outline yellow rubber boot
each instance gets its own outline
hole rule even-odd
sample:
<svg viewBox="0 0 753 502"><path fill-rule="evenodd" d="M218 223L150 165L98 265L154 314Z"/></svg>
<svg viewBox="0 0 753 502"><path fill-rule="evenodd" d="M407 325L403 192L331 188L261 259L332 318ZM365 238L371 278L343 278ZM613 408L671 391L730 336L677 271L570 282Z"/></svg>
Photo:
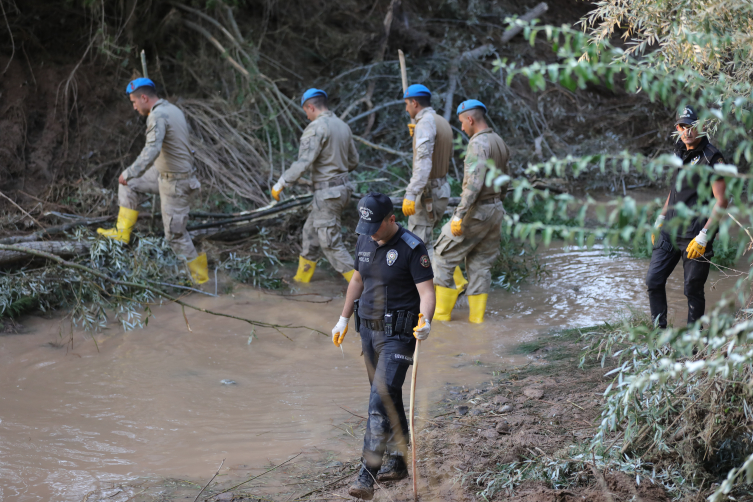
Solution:
<svg viewBox="0 0 753 502"><path fill-rule="evenodd" d="M309 283L314 273L316 266L316 262L307 259L302 256L299 256L299 264L298 269L296 274L293 278L294 281L304 283Z"/></svg>
<svg viewBox="0 0 753 502"><path fill-rule="evenodd" d="M102 235L107 238L120 241L125 243L129 242L132 229L135 225L138 215L138 211L120 206L119 213L117 220L116 227L111 229L106 229L98 228L97 233Z"/></svg>
<svg viewBox="0 0 753 502"><path fill-rule="evenodd" d="M187 263L193 280L198 284L204 284L209 280L207 258L206 253L202 253L192 260Z"/></svg>
<svg viewBox="0 0 753 502"><path fill-rule="evenodd" d="M436 286L436 306L433 319L436 321L451 321L451 314L460 291L455 289L448 288L440 286Z"/></svg>
<svg viewBox="0 0 753 502"><path fill-rule="evenodd" d="M453 279L457 290L462 291L468 283L468 282L464 277L462 272L458 265L456 267L453 274Z"/></svg>
<svg viewBox="0 0 753 502"><path fill-rule="evenodd" d="M478 295L474 295L468 296L469 307L470 309L469 321L472 323L479 324L483 323L488 296L488 294L480 294Z"/></svg>
<svg viewBox="0 0 753 502"><path fill-rule="evenodd" d="M355 271L354 269L349 271L341 274L343 275L343 276L346 280L349 283Z"/></svg>

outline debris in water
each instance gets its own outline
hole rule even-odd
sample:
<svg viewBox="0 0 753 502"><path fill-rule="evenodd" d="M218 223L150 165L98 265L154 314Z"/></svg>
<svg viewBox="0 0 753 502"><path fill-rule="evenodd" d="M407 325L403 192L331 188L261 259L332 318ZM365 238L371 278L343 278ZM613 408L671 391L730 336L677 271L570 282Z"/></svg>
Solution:
<svg viewBox="0 0 753 502"><path fill-rule="evenodd" d="M224 379L220 381L222 385L236 385L237 383L236 381L228 379Z"/></svg>

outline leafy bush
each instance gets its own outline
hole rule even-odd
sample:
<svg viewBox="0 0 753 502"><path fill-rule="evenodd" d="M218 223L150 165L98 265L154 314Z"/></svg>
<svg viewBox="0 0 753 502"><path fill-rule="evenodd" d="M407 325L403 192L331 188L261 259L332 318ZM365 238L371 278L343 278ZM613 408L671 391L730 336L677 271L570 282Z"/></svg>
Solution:
<svg viewBox="0 0 753 502"><path fill-rule="evenodd" d="M576 179L594 171L620 176L636 173L655 181L667 180L675 169L682 168L680 178L699 175L699 200L708 201L693 208L677 205L677 216L662 227L674 238L696 217L710 218L715 201L710 187L717 180L724 179L730 206L718 214L717 263L733 263L753 241L747 229L753 219L753 178L739 170L753 162L753 113L750 21L753 5L741 0L709 0L701 5L683 0L604 0L584 22L586 31L529 24L524 29L532 44L540 35L551 42L558 57L557 63L521 66L500 59L495 67L506 74L508 85L515 78L526 80L534 91L544 91L554 83L571 90L600 87L644 94L656 105L673 113L691 103L699 116L699 126L725 155L726 164L712 168L699 164L684 167L675 155L654 151L648 155L627 150L617 154L572 155L529 164L524 172L529 176ZM716 502L753 479L753 449L749 432L740 425L753 420L750 404L753 351L753 309L749 308L753 271L746 268L733 288L695 324L658 330L648 318L627 324L595 338L592 353L616 366L599 430L590 448L601 455L600 462L642 476L661 473L675 496L685 498L722 476L727 478L709 499ZM598 241L609 247L628 247L640 253L648 248L659 203L639 204L631 196L619 197L605 206L590 199L535 189L527 178L498 175L493 183L511 183L512 197L507 223L515 239L548 243L555 235L589 248ZM540 459L530 466L511 466L512 471L544 479L559 487L576 455L569 460ZM627 50L613 46L609 41L618 25L629 42ZM733 244L731 229L742 226L749 238ZM593 207L598 221L596 225L586 225L586 213ZM530 213L539 199L547 212ZM661 458L661 468L649 461ZM572 221L566 221L567 214L577 214ZM738 313L734 304L745 306Z"/></svg>

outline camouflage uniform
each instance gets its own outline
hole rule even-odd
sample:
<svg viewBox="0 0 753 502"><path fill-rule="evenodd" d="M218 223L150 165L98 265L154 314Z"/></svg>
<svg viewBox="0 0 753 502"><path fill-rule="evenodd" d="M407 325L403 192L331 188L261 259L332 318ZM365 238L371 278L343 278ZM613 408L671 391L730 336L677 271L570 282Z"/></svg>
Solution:
<svg viewBox="0 0 753 502"><path fill-rule="evenodd" d="M415 201L415 214L408 217L408 230L422 239L426 246L431 260L433 256L433 229L436 223L440 221L448 205L450 193L450 185L445 181L452 152L452 130L447 121L436 113L430 106L421 110L416 116L416 125L413 138L413 174L404 195L406 199Z"/></svg>
<svg viewBox="0 0 753 502"><path fill-rule="evenodd" d="M440 236L436 243L433 263L436 284L446 288L453 287L453 270L465 258L469 282L466 292L469 297L489 292L491 283L491 268L498 255L501 233L501 224L505 213L502 202L506 193L506 187L496 188L486 186L487 160L491 159L504 174L510 174L507 164L509 157L509 150L501 138L489 128L475 133L468 144L464 165L464 177L461 201L453 216L462 219L462 235L454 237L451 231L451 221L444 225Z"/></svg>
<svg viewBox="0 0 753 502"><path fill-rule="evenodd" d="M341 232L341 214L349 202L353 189L348 177L348 172L354 170L357 166L359 158L349 126L330 111L325 111L307 126L301 138L298 159L282 176L286 184L295 183L310 166L312 170L312 180L315 192L311 210L303 229L301 257L316 262L320 255L320 248L331 265L341 274L354 270L354 261L343 242Z"/></svg>
<svg viewBox="0 0 753 502"><path fill-rule="evenodd" d="M148 194L159 194L165 237L176 254L190 261L197 257L197 253L186 228L191 200L201 185L195 175L193 165L193 156L189 141L189 129L183 112L174 105L163 99L159 99L154 105L147 118L146 144L139 156L123 173L128 185L119 185L119 205L128 209L137 210Z"/></svg>

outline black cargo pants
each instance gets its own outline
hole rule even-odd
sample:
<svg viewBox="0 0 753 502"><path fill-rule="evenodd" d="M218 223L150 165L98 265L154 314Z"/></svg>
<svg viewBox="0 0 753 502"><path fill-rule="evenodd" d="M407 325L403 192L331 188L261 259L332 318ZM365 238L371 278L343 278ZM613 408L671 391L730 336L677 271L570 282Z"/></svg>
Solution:
<svg viewBox="0 0 753 502"><path fill-rule="evenodd" d="M409 429L402 396L402 389L408 369L412 363L416 341L414 337L406 334L387 336L384 331L374 331L362 326L360 333L364 358L371 387L367 422L363 450L364 460L369 468L380 468L385 448L389 453L401 452L406 453L409 436Z"/></svg>
<svg viewBox="0 0 753 502"><path fill-rule="evenodd" d="M688 311L687 322L689 326L705 314L705 296L704 287L710 271L710 260L713 255L712 242L708 244L703 258L690 260L687 256L686 249L691 240L678 239L677 248L662 234L658 245L654 247L646 278L652 321L658 320L658 326L665 329L667 325L667 311L666 282L678 263L682 258L684 274L684 292L688 302Z"/></svg>

